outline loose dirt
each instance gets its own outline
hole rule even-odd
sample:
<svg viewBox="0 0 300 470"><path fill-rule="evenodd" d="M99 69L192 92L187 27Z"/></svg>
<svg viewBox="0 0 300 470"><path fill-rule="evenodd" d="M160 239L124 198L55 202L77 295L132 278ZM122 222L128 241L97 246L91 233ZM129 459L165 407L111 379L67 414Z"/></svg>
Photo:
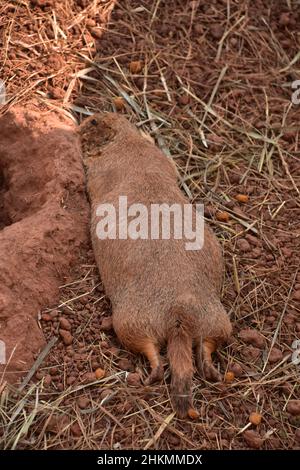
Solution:
<svg viewBox="0 0 300 470"><path fill-rule="evenodd" d="M7 364L0 366L0 374L5 371L4 379L11 382L24 373L33 364L33 356L45 342L43 332L39 326L40 310L57 299L59 285L63 284L72 266L80 260L82 247L88 242L88 221L89 209L85 193L84 176L78 139L73 125L57 114L47 111L42 112L32 107L29 109L15 108L0 118L0 157L1 179L0 220L1 224L0 237L0 339L5 342Z"/></svg>

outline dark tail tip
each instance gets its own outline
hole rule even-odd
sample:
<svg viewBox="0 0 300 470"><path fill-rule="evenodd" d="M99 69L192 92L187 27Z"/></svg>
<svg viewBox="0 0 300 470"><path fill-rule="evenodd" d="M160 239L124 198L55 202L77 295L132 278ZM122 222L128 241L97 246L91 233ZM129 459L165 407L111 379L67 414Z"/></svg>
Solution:
<svg viewBox="0 0 300 470"><path fill-rule="evenodd" d="M192 380L193 374L192 351L192 340L190 335L179 326L173 330L168 339L168 346L167 348L171 371L171 395L173 406L177 414L180 418L184 418L188 416L189 409L192 407Z"/></svg>
<svg viewBox="0 0 300 470"><path fill-rule="evenodd" d="M175 409L176 413L179 418L185 418L189 415L189 411L192 407L192 395L191 391L192 383L192 377L190 374L187 376L180 376L173 372L172 371L171 388L171 397L174 409Z"/></svg>

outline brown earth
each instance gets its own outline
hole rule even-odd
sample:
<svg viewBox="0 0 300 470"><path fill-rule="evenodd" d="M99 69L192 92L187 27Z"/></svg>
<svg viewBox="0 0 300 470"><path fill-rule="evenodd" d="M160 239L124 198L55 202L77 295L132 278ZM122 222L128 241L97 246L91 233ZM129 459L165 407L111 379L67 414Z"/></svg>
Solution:
<svg viewBox="0 0 300 470"><path fill-rule="evenodd" d="M85 72L71 85L70 55L63 55L61 63L56 63L55 88L60 93L52 93L51 70L34 61L33 47L21 73L27 73L27 66L37 67L41 85L34 81L34 89L41 90L54 106L67 107L71 100L79 114L79 121L89 112L119 110L125 114L165 151L170 152L182 177L182 188L195 202L204 201L207 217L223 245L226 262L223 299L234 325L234 335L229 347L218 353L216 361L225 377L224 383L213 384L194 377L194 398L201 417L195 422L173 418L166 383L147 388L142 382L148 373L145 361L121 349L110 327L110 308L99 279L91 249L87 249L84 261L78 264L71 281L60 290L60 298L42 313L42 324L47 342L56 335L61 337L37 372L25 408L27 416L35 415L27 434L18 433L25 421L20 413L15 395L3 390L5 418L0 426L1 444L4 448L67 448L250 449L300 449L299 394L299 367L291 361L294 342L300 335L300 275L299 271L300 217L299 187L300 183L299 106L291 104L292 81L299 78L299 61L296 56L300 46L300 3L263 0L232 2L220 0L177 1L171 2L123 1L118 3L111 18L109 30L101 40L93 33L91 47L83 41L94 13L74 1L76 14L83 12L82 29L62 28L68 32L66 48L83 54ZM14 69L25 62L17 47L10 44L6 65L8 91L19 100L22 80L15 79ZM33 17L40 15L48 26L50 7L31 6ZM56 12L61 25L66 25L57 1ZM19 416L14 429L9 419L18 410ZM35 391L41 396L38 411L35 405ZM42 59L46 54L46 43L40 43ZM50 38L51 51L56 52L55 38ZM105 370L107 376L95 382L102 374L97 369ZM253 411L259 414L259 421L253 421ZM170 380L166 369L165 382Z"/></svg>
<svg viewBox="0 0 300 470"><path fill-rule="evenodd" d="M13 108L0 118L0 165L1 177L0 200L0 338L6 345L7 364L0 366L1 380L15 381L17 376L23 375L33 362L33 356L44 345L45 339L38 322L40 310L57 299L59 286L65 281L74 262L80 259L82 247L88 242L88 204L86 199L84 179L79 142L73 125L64 118L53 112L47 111L42 112L31 107L31 109Z"/></svg>

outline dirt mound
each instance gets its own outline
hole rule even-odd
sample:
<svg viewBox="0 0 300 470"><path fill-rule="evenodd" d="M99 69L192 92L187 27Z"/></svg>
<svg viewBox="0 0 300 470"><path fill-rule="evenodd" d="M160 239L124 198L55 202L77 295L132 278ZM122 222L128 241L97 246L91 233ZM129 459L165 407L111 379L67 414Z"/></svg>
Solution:
<svg viewBox="0 0 300 470"><path fill-rule="evenodd" d="M44 343L44 337L38 323L38 315L41 308L51 304L57 295L59 285L63 282L75 260L80 257L80 250L87 241L88 235L88 205L85 194L84 179L80 149L75 130L70 123L50 111L41 113L34 109L24 110L17 108L2 116L0 122L0 340L4 341L6 348L6 365L0 365L0 372L5 372L5 378L11 382L31 365L35 354Z"/></svg>

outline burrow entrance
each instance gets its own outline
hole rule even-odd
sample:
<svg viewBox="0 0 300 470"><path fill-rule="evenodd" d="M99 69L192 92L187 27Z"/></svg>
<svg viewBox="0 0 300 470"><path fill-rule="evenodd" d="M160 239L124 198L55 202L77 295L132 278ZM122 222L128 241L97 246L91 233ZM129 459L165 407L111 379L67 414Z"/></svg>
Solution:
<svg viewBox="0 0 300 470"><path fill-rule="evenodd" d="M11 220L7 211L5 200L6 200L6 194L9 189L9 187L8 182L6 178L5 171L1 164L1 159L0 161L0 230L1 230L5 227L10 225L11 224Z"/></svg>

